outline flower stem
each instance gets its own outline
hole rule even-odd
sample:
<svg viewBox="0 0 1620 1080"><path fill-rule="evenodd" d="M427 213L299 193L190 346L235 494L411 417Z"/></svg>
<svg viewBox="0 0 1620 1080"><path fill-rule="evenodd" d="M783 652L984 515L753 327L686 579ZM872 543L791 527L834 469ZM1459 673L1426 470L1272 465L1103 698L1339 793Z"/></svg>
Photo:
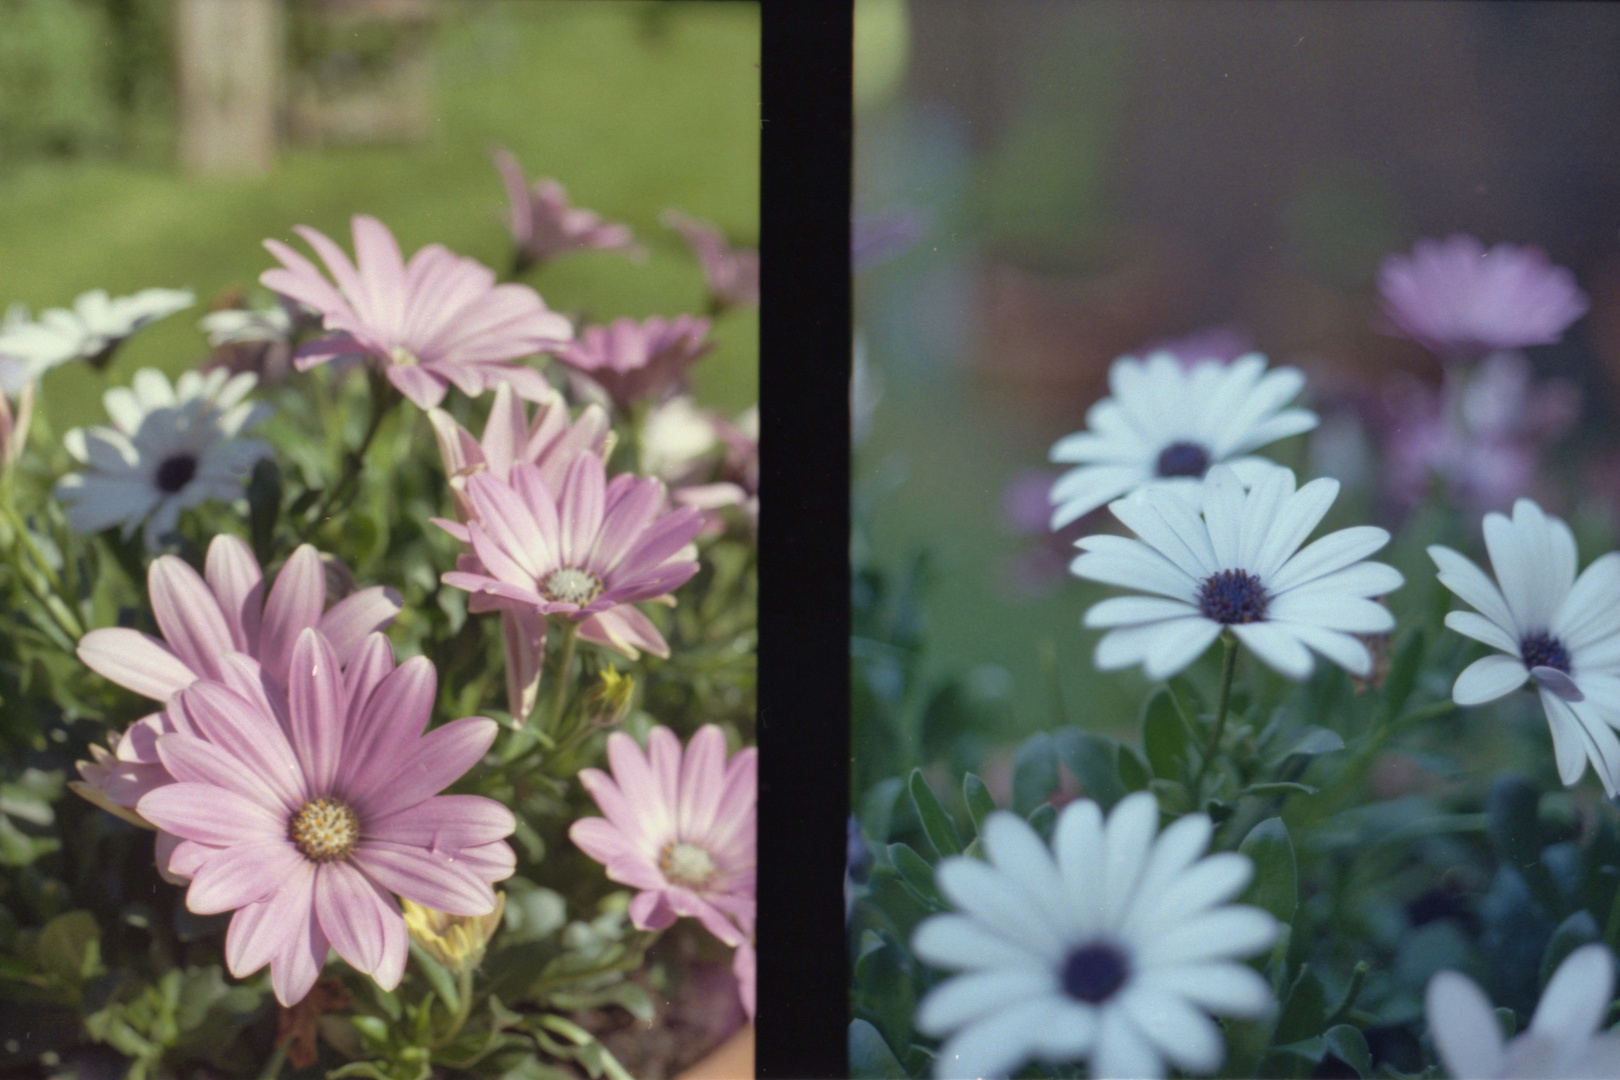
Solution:
<svg viewBox="0 0 1620 1080"><path fill-rule="evenodd" d="M259 1080L275 1080L281 1072L288 1054L290 1039L275 1045L273 1053L259 1073Z"/></svg>
<svg viewBox="0 0 1620 1080"><path fill-rule="evenodd" d="M471 1011L473 992L473 974L470 967L463 967L456 972L457 989L459 1001L457 1009L453 1013L448 1026L432 1043L435 1049L445 1046L455 1039L465 1024Z"/></svg>
<svg viewBox="0 0 1620 1080"><path fill-rule="evenodd" d="M566 707L569 678L574 656L579 624L566 619L561 626L558 661L554 675L544 731L555 739L559 736L561 724Z"/></svg>
<svg viewBox="0 0 1620 1080"><path fill-rule="evenodd" d="M1227 630L1222 634L1223 648L1223 667L1215 720L1209 742L1193 785L1195 797L1200 794L1202 783L1210 764L1219 748L1229 707L1231 689L1234 677L1237 654L1237 641Z"/></svg>

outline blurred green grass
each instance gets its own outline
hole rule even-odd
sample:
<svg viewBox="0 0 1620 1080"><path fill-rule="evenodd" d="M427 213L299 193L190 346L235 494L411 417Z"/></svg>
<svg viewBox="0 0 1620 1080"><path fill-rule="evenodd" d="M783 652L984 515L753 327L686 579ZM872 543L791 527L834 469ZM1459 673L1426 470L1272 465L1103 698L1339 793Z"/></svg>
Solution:
<svg viewBox="0 0 1620 1080"><path fill-rule="evenodd" d="M683 243L657 219L670 206L718 223L736 242L757 243L759 114L759 8L737 3L460 2L449 3L434 43L437 82L432 137L412 145L286 149L272 172L259 177L203 180L164 170L100 160L34 161L0 174L0 305L65 306L84 290L103 286L116 296L150 286L194 288L200 304L144 331L127 345L104 376L72 364L45 378L45 406L56 429L102 420L100 394L147 365L178 373L206 355L206 341L194 326L212 296L232 285L252 286L273 260L260 244L266 236L293 240L292 225L309 224L349 245L348 218L370 212L392 227L406 253L435 241L499 269L507 266L509 241L500 220L505 197L488 152L497 143L513 150L530 174L556 176L574 202L631 225L651 255L641 266L607 252L574 254L525 277L554 308L594 320L702 310L702 273ZM696 370L696 393L711 406L734 413L757 399L757 323L753 310L725 315L714 333L719 346Z"/></svg>

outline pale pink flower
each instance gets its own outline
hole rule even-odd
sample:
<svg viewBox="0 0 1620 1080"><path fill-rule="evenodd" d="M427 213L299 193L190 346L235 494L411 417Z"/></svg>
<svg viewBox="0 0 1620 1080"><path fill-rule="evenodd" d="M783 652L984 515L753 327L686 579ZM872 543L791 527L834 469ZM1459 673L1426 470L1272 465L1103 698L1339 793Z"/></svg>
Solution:
<svg viewBox="0 0 1620 1080"><path fill-rule="evenodd" d="M290 1007L314 985L330 949L387 990L398 986L408 954L407 930L395 894L447 914L480 917L497 905L491 883L511 876L516 858L504 839L515 830L514 814L491 798L437 794L478 762L496 737L495 722L479 717L462 718L425 734L437 687L433 663L419 656L396 667L388 640L372 635L345 671L329 641L316 629L305 629L294 644L288 690L260 677L257 663L239 654L226 658L222 681L201 680L177 695L167 711L175 730L157 739L158 754L176 781L145 794L136 809L142 817L182 840L168 857L167 869L191 879L185 902L195 914L235 912L225 939L225 960L232 974L242 978L269 964L276 998Z"/></svg>
<svg viewBox="0 0 1620 1080"><path fill-rule="evenodd" d="M553 178L542 178L530 187L515 156L505 149L496 149L494 159L505 185L509 201L508 224L515 247L514 272L521 273L533 265L542 264L561 254L577 250L621 250L635 258L645 258L645 250L634 242L630 228L623 224L605 222L593 211L570 206L565 188Z"/></svg>
<svg viewBox="0 0 1620 1080"><path fill-rule="evenodd" d="M345 663L352 657L368 634L388 626L402 609L400 595L391 587L375 586L355 592L326 609L327 581L320 554L306 543L290 556L266 595L262 571L248 546L237 537L221 534L210 543L203 576L177 556L160 556L148 566L149 597L162 640L129 628L106 628L89 631L80 641L77 655L92 670L138 694L162 702L200 678L219 679L224 659L234 651L257 659L270 679L285 688L294 642L305 628L318 627Z"/></svg>
<svg viewBox="0 0 1620 1080"><path fill-rule="evenodd" d="M1479 240L1459 233L1443 241L1419 239L1409 255L1391 255L1384 260L1377 277L1383 314L1392 325L1383 331L1413 340L1443 358L1473 359L1494 351L1557 342L1566 328L1588 310L1588 299L1567 269L1551 265L1545 252L1538 248L1499 244L1487 251Z"/></svg>
<svg viewBox="0 0 1620 1080"><path fill-rule="evenodd" d="M557 355L559 359L597 384L621 410L628 411L634 403L643 399L661 400L684 389L689 366L713 347L706 339L710 320L683 315L667 320L656 316L641 322L631 318L621 318L606 326L591 326Z"/></svg>
<svg viewBox="0 0 1620 1080"><path fill-rule="evenodd" d="M645 755L632 737L621 732L609 736L607 751L612 776L595 769L581 770L580 779L605 816L577 820L568 831L574 843L605 867L608 878L640 890L630 904L631 920L641 930L663 930L681 916L695 917L721 941L738 949L734 967L745 1007L752 1018L754 1007L753 933L756 909L757 749L748 746L727 760L725 736L716 725L705 725L692 738L684 753L676 735L661 725L651 730Z"/></svg>
<svg viewBox="0 0 1620 1080"><path fill-rule="evenodd" d="M759 302L759 255L756 249L731 247L723 233L712 224L696 220L672 209L665 212L662 219L666 225L678 232L691 248L702 266L709 291L711 314L717 314L734 307L752 306Z"/></svg>
<svg viewBox="0 0 1620 1080"><path fill-rule="evenodd" d="M673 489L670 497L679 505L694 507L705 513L704 535L723 533L725 526L717 512L727 507L738 507L743 513L751 530L757 533L759 513L759 409L755 405L730 422L719 416L710 416L709 421L725 449L717 478L709 483L684 485Z"/></svg>
<svg viewBox="0 0 1620 1080"><path fill-rule="evenodd" d="M665 512L666 490L660 481L622 473L608 483L600 458L583 453L570 466L559 491L552 491L536 465L515 462L505 484L486 472L473 473L465 486L474 513L466 525L435 518L436 523L472 548L458 559L458 569L441 575L445 584L470 591L469 611L501 611L580 622L581 637L634 657L642 650L667 657L669 647L652 623L633 604L665 598L694 574L699 566L685 551L702 524L700 513L687 507Z"/></svg>
<svg viewBox="0 0 1620 1080"><path fill-rule="evenodd" d="M341 355L364 354L372 358L401 393L424 409L438 405L452 382L468 396L477 396L505 379L524 397L537 400L549 387L538 370L514 361L558 348L573 336L568 319L548 309L535 290L521 284L497 284L493 270L434 243L417 251L406 265L392 233L375 217L356 215L352 225L358 268L335 242L315 229L299 225L296 230L324 260L336 286L311 262L282 242L267 238L263 243L284 265L261 274L262 285L320 312L330 336L299 347L294 364L302 371Z"/></svg>

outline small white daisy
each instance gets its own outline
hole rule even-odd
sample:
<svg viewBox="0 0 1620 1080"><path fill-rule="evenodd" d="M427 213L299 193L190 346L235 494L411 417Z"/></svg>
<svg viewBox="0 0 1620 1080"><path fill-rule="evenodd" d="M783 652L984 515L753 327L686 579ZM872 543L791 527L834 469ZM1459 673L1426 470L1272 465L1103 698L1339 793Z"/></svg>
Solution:
<svg viewBox="0 0 1620 1080"><path fill-rule="evenodd" d="M1614 980L1614 964L1606 946L1594 942L1572 951L1550 979L1526 1031L1506 1043L1490 1000L1473 981L1454 971L1441 971L1433 977L1426 992L1426 1013L1431 1035L1442 1064L1451 1076L1473 1080L1590 1080L1620 1076L1620 1033L1599 1034L1609 1010Z"/></svg>
<svg viewBox="0 0 1620 1080"><path fill-rule="evenodd" d="M136 372L131 388L108 389L103 400L113 425L71 430L63 439L68 451L90 469L63 477L55 488L74 531L86 535L122 523L126 538L145 520L144 540L149 550L156 550L162 537L176 527L181 511L211 499L233 500L241 496L243 483L256 461L271 454L268 445L240 434L266 417L270 407L243 400L256 383L255 375L186 371L174 385L155 368Z"/></svg>
<svg viewBox="0 0 1620 1080"><path fill-rule="evenodd" d="M1502 651L1476 661L1459 673L1452 696L1457 705L1472 706L1499 699L1533 680L1547 717L1561 780L1570 787L1580 780L1589 759L1610 798L1620 792L1620 742L1612 728L1620 725L1620 552L1611 552L1593 561L1577 579L1577 551L1573 534L1563 521L1546 515L1532 500L1521 498L1515 503L1512 520L1499 513L1486 514L1483 523L1485 542L1500 588L1474 563L1455 551L1437 544L1428 548L1443 584L1477 611L1452 611L1445 617L1447 627Z"/></svg>
<svg viewBox="0 0 1620 1080"><path fill-rule="evenodd" d="M265 342L280 343L288 341L293 334L294 320L292 313L283 304L275 304L263 309L226 308L208 313L199 320L198 326L207 336L211 346Z"/></svg>
<svg viewBox="0 0 1620 1080"><path fill-rule="evenodd" d="M1319 417L1307 408L1283 408L1301 392L1306 378L1297 368L1285 367L1267 370L1265 357L1251 352L1225 365L1212 359L1185 366L1170 352L1155 352L1144 361L1128 356L1116 360L1108 374L1112 395L1094 404L1086 416L1088 430L1067 436L1053 446L1050 460L1080 465L1058 478L1051 492L1054 531L1122 495L1145 488L1170 488L1196 500L1197 484L1213 464L1226 463L1249 485L1274 464L1249 452L1280 439L1314 429Z"/></svg>
<svg viewBox="0 0 1620 1080"><path fill-rule="evenodd" d="M129 296L110 298L105 290L95 289L79 296L72 309L54 308L44 311L37 321L13 320L14 306L0 335L0 390L13 394L25 382L39 379L46 371L74 359L84 359L99 367L105 366L118 346L140 328L192 305L196 300L193 291L150 288Z"/></svg>
<svg viewBox="0 0 1620 1080"><path fill-rule="evenodd" d="M1208 1012L1244 1017L1262 1016L1274 1004L1269 984L1239 959L1269 947L1279 931L1274 917L1259 908L1227 904L1248 884L1254 868L1248 856L1229 851L1204 857L1213 829L1205 814L1186 814L1158 835L1159 808L1150 793L1137 792L1120 801L1105 820L1096 802L1082 799L1067 805L1058 818L1050 851L1026 822L1012 813L994 812L985 821L982 843L987 860L949 857L938 866L935 881L957 912L930 917L915 931L913 950L925 963L962 972L928 993L916 1012L916 1027L931 1036L949 1036L935 1062L936 1077L1003 1077L1029 1060L1088 1061L1092 1076L1112 1078L1160 1077L1167 1062L1187 1072L1213 1073L1224 1059L1224 1041Z"/></svg>
<svg viewBox="0 0 1620 1080"><path fill-rule="evenodd" d="M1210 469L1201 489L1202 512L1181 494L1148 488L1110 504L1111 512L1142 539L1105 535L1084 537L1076 545L1085 551L1071 563L1071 572L1082 578L1157 594L1111 598L1094 605L1085 615L1086 627L1109 629L1096 648L1095 663L1103 671L1141 663L1150 679L1164 679L1190 665L1226 628L1263 661L1291 679L1302 680L1313 670L1312 649L1359 677L1371 672L1371 658L1365 645L1352 635L1385 633L1395 625L1389 609L1371 598L1400 587L1404 578L1388 565L1360 561L1388 543L1389 533L1372 525L1354 527L1327 534L1301 550L1300 545L1327 513L1340 488L1335 479L1316 479L1297 491L1292 471L1271 465L1246 494L1236 471L1223 464Z"/></svg>

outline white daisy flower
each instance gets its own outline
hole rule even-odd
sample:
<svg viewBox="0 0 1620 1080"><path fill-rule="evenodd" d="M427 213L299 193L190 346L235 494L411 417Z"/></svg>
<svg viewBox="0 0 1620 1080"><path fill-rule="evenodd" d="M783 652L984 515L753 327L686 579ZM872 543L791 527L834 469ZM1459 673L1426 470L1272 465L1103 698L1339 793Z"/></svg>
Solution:
<svg viewBox="0 0 1620 1080"><path fill-rule="evenodd" d="M1500 588L1475 564L1454 550L1436 544L1428 548L1443 584L1477 611L1452 611L1444 620L1449 628L1502 651L1474 662L1462 671L1454 684L1453 699L1459 706L1477 705L1503 697L1530 681L1535 683L1548 721L1561 780L1569 787L1578 782L1590 760L1610 798L1620 792L1620 742L1612 728L1620 725L1620 553L1612 552L1595 559L1577 579L1576 540L1565 522L1545 514L1531 499L1517 500L1511 520L1499 513L1486 514L1483 524L1486 545Z"/></svg>
<svg viewBox="0 0 1620 1080"><path fill-rule="evenodd" d="M1097 644L1094 663L1103 671L1141 663L1150 679L1165 679L1194 662L1225 628L1268 665L1292 679L1305 679L1313 668L1312 650L1363 678L1372 670L1368 649L1353 635L1385 633L1395 626L1390 610L1371 598L1400 587L1404 578L1388 565L1360 561L1387 544L1390 535L1380 527L1360 526L1333 532L1300 549L1300 545L1327 513L1340 488L1337 480L1315 479L1297 491L1292 471L1272 465L1246 494L1236 471L1223 464L1210 469L1201 488L1202 511L1178 494L1149 488L1110 504L1110 511L1142 539L1105 535L1084 537L1076 545L1085 551L1071 563L1071 572L1082 578L1156 594L1110 598L1091 607L1083 620L1086 627L1110 629Z"/></svg>
<svg viewBox="0 0 1620 1080"><path fill-rule="evenodd" d="M994 812L985 821L982 843L987 861L963 857L945 858L936 870L936 882L957 912L930 917L917 928L912 949L925 963L962 972L928 993L916 1012L916 1027L931 1036L949 1036L935 1062L936 1077L1003 1077L1029 1060L1088 1061L1092 1076L1114 1078L1160 1077L1168 1063L1187 1072L1211 1073L1221 1066L1225 1049L1220 1030L1206 1013L1257 1018L1274 1004L1269 984L1239 959L1266 949L1279 929L1273 916L1256 907L1227 904L1248 884L1254 868L1248 856L1229 851L1204 857L1213 828L1205 814L1186 814L1156 837L1159 810L1152 795L1140 791L1121 800L1105 820L1096 802L1077 799L1059 815L1050 852L1027 823L1013 813Z"/></svg>
<svg viewBox="0 0 1620 1080"><path fill-rule="evenodd" d="M1431 1036L1445 1069L1451 1076L1471 1080L1592 1080L1620 1076L1620 1033L1598 1034L1611 1004L1615 966L1606 946L1595 942L1572 951L1550 979L1526 1031L1506 1043L1490 1001L1473 981L1454 971L1441 971L1433 977L1426 992L1426 1010Z"/></svg>
<svg viewBox="0 0 1620 1080"><path fill-rule="evenodd" d="M1283 408L1302 391L1306 377L1290 366L1266 371L1266 359L1258 353L1245 354L1228 364L1209 359L1186 367L1169 352L1155 352L1144 361L1128 356L1116 360L1108 374L1112 395L1094 404L1086 416L1088 430L1067 436L1052 447L1051 461L1079 464L1056 481L1049 497L1055 508L1051 525L1055 531L1125 493L1152 487L1176 490L1196 501L1199 481L1214 464L1227 463L1250 485L1275 464L1250 452L1280 439L1314 429L1319 417L1307 408Z"/></svg>
<svg viewBox="0 0 1620 1080"><path fill-rule="evenodd" d="M276 304L257 310L229 308L207 313L198 323L199 329L206 334L211 346L265 342L276 343L286 342L291 338L294 327L293 315L284 305Z"/></svg>
<svg viewBox="0 0 1620 1080"><path fill-rule="evenodd" d="M0 390L13 394L24 382L36 380L47 371L71 360L84 359L99 367L105 366L118 346L140 328L192 305L196 300L193 291L150 288L129 296L110 298L105 290L95 289L79 296L72 309L54 308L44 311L37 321L12 321L13 308L0 335Z"/></svg>
<svg viewBox="0 0 1620 1080"><path fill-rule="evenodd" d="M148 550L157 550L161 537L175 529L181 511L211 499L233 500L242 496L242 485L256 461L271 454L268 445L240 434L266 417L270 407L243 400L257 381L251 372L230 377L228 371L185 371L174 385L155 368L136 372L131 387L108 389L103 400L113 425L71 430L63 439L68 451L90 469L63 477L55 489L74 531L87 535L121 523L126 538L145 520L144 539Z"/></svg>

